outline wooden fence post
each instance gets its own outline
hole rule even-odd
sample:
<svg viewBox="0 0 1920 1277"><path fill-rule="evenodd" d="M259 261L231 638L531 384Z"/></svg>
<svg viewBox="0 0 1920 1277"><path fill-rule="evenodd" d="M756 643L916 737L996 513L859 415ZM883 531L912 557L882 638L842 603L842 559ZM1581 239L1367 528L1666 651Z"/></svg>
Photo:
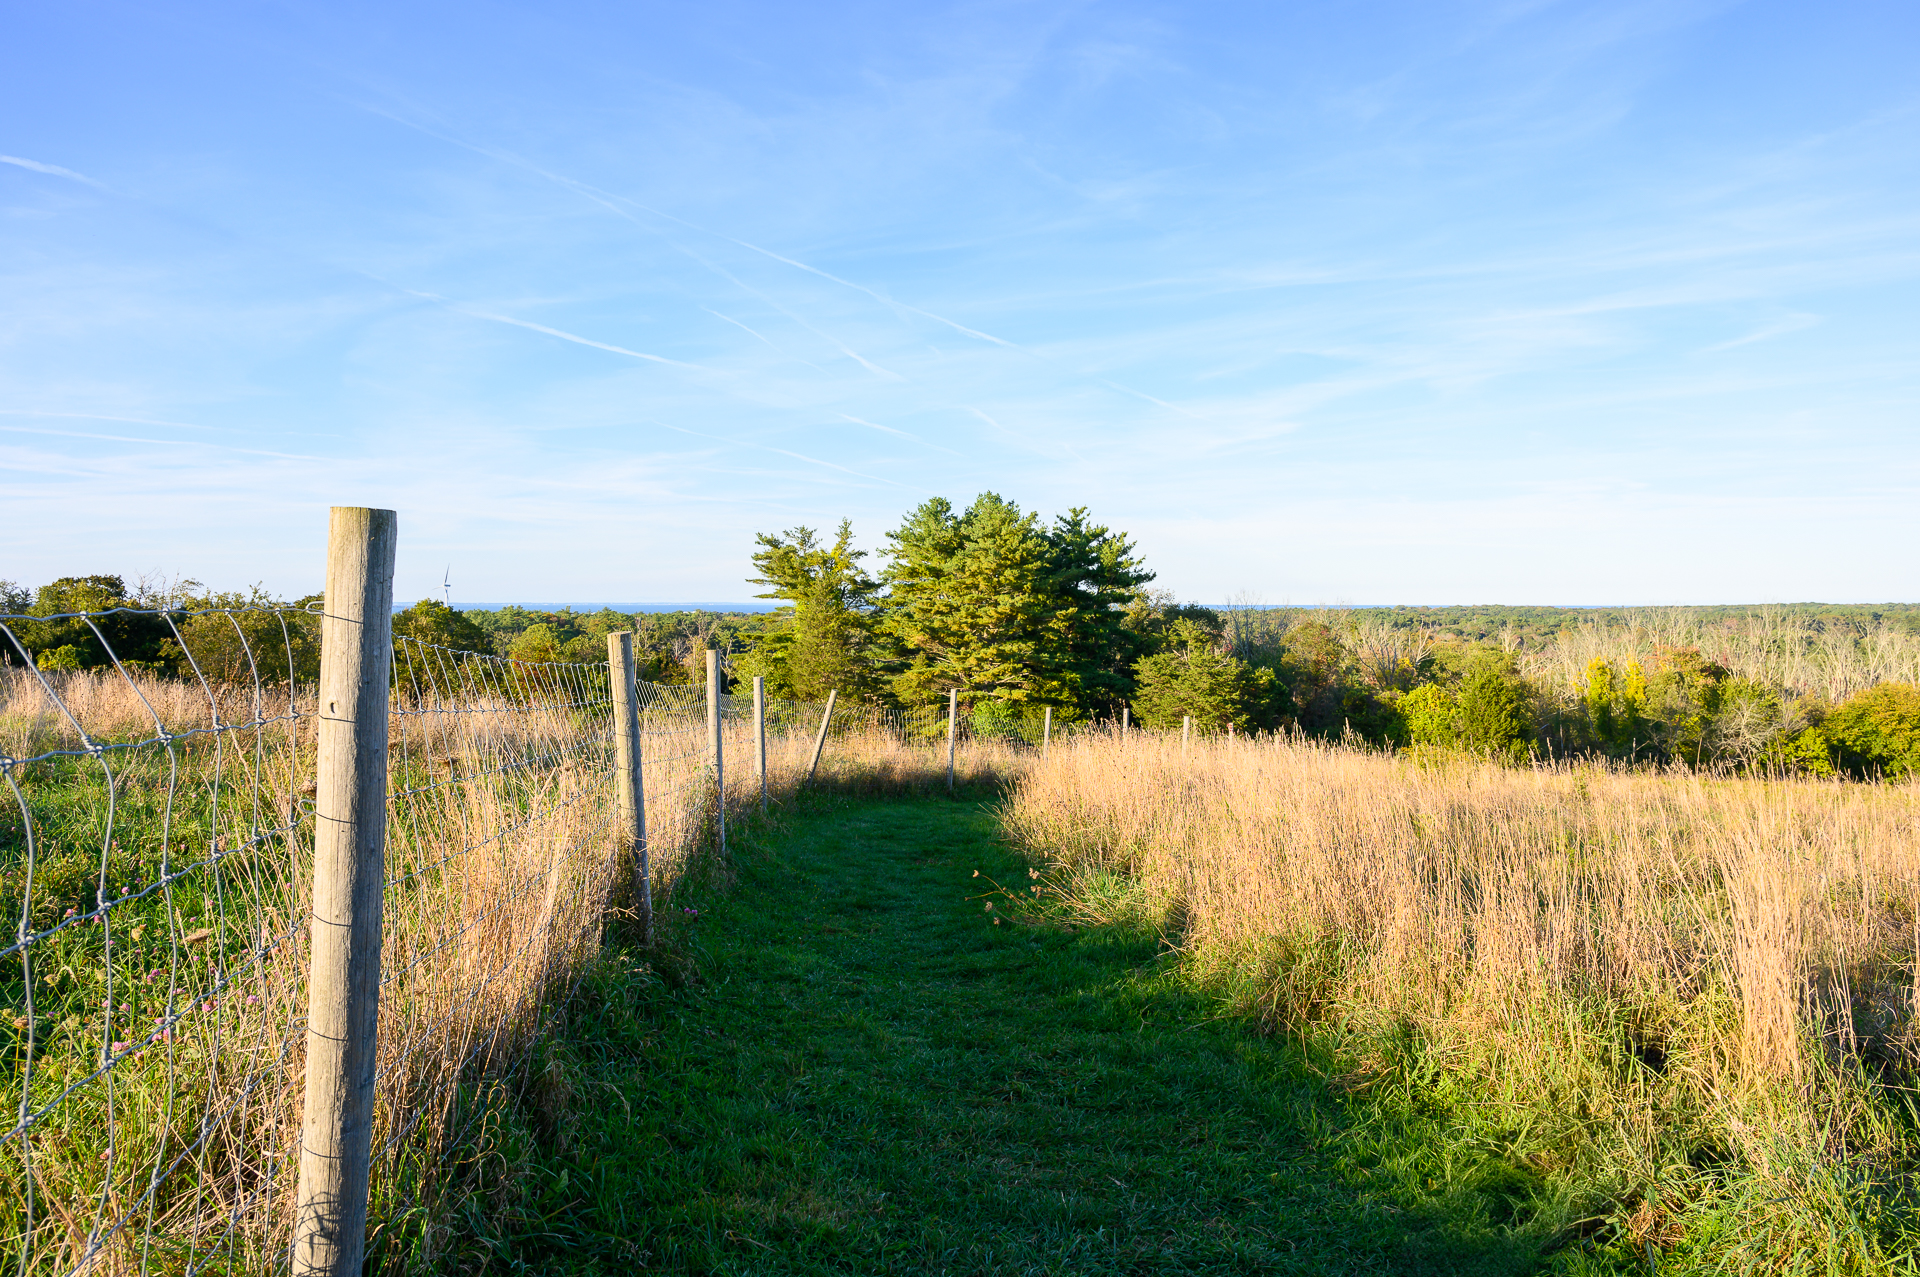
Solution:
<svg viewBox="0 0 1920 1277"><path fill-rule="evenodd" d="M1130 707L1123 706L1120 726L1120 730L1123 735L1129 730L1130 724Z"/></svg>
<svg viewBox="0 0 1920 1277"><path fill-rule="evenodd" d="M629 848L637 908L641 921L643 942L652 943L653 924L638 705L638 693L631 632L616 632L608 634L608 655L612 689L616 754L616 786L623 836Z"/></svg>
<svg viewBox="0 0 1920 1277"><path fill-rule="evenodd" d="M716 789L716 833L718 853L724 858L726 851L724 755L722 735L722 718L719 651L709 648L706 653L707 696L711 756Z"/></svg>
<svg viewBox="0 0 1920 1277"><path fill-rule="evenodd" d="M769 806L766 739L766 701L764 676L756 675L753 680L753 726L755 741L756 770L763 816L767 814Z"/></svg>
<svg viewBox="0 0 1920 1277"><path fill-rule="evenodd" d="M1042 756L1045 760L1050 755L1050 741L1053 712L1053 706L1044 706L1043 725Z"/></svg>
<svg viewBox="0 0 1920 1277"><path fill-rule="evenodd" d="M831 689L823 711L823 715L814 745L806 778L807 784L812 784L827 737L837 698L837 689Z"/></svg>
<svg viewBox="0 0 1920 1277"><path fill-rule="evenodd" d="M334 506L330 519L318 710L315 839L310 936L305 1095L291 1270L300 1277L361 1277L364 1256L376 1066L386 817L393 572L398 520L391 510Z"/></svg>
<svg viewBox="0 0 1920 1277"><path fill-rule="evenodd" d="M957 688L952 688L949 694L949 707L947 731L948 756L947 763L947 784L951 796L955 791L955 752L957 728Z"/></svg>
<svg viewBox="0 0 1920 1277"><path fill-rule="evenodd" d="M1191 716L1183 716L1183 733L1182 737L1183 757L1188 753L1191 735Z"/></svg>

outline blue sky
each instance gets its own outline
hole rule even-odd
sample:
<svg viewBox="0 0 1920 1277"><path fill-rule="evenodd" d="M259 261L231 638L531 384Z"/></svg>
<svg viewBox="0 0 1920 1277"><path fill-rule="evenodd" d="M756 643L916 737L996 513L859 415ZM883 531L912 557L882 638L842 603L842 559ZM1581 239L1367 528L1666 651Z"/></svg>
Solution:
<svg viewBox="0 0 1920 1277"><path fill-rule="evenodd" d="M1165 588L1204 601L1646 603L1920 598L1920 80L1920 9L1909 3L1439 3L1322 4L68 5L9 5L10 71L0 82L0 578L150 570L298 594L317 587L328 504L388 505L402 512L400 595L487 599L741 599L754 533L849 519L870 548L917 502L993 490L1048 515L1077 504L1133 535Z"/></svg>

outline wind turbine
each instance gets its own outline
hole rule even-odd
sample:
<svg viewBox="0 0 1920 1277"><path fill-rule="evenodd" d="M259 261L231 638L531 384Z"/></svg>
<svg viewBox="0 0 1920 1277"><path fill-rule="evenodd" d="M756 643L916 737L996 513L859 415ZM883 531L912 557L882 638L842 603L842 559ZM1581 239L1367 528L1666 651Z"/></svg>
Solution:
<svg viewBox="0 0 1920 1277"><path fill-rule="evenodd" d="M450 610L451 604L450 577L450 562L443 577L443 588L446 604Z"/></svg>

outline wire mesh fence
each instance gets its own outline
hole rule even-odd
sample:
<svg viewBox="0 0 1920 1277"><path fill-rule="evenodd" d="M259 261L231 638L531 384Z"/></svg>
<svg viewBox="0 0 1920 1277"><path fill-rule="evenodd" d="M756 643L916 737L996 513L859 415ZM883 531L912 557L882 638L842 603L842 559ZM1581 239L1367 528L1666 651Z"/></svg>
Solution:
<svg viewBox="0 0 1920 1277"><path fill-rule="evenodd" d="M315 810L320 612L254 606L194 612L124 610L59 617L0 616L0 905L15 924L0 958L7 1007L6 1133L0 1139L0 1248L17 1274L260 1272L287 1268L299 1163ZM609 668L603 664L536 664L398 638L393 645L372 1185L374 1218L392 1219L433 1200L450 1156L488 1111L598 947L602 919L624 880ZM824 706L780 699L766 702L767 774L756 775L751 697L720 697L727 792L715 792L705 687L638 685L642 785L654 891L663 894L710 839L719 800L745 813L766 789L777 801L804 781ZM821 773L822 783L931 787L946 758L947 712L857 705L837 708ZM960 783L1001 778L1039 742L1028 727L962 714L955 721ZM90 669L40 668L39 632L79 621L105 658Z"/></svg>

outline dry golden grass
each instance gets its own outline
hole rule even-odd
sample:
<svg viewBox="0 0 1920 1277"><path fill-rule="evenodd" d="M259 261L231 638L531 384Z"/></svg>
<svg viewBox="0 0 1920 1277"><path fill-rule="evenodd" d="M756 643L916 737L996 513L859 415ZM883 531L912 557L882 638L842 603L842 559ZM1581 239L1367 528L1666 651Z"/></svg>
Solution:
<svg viewBox="0 0 1920 1277"><path fill-rule="evenodd" d="M1862 1184L1913 1153L1881 1077L1904 1076L1915 1060L1915 959L1920 900L1920 788L1620 772L1594 766L1515 771L1460 758L1415 760L1284 738L1196 743L1187 754L1176 737L1088 735L1027 772L1008 803L1008 825L1036 854L1054 862L1063 894L1082 909L1149 908L1199 977L1217 982L1275 1027L1338 1042L1361 1058L1356 1085L1418 1057L1527 1148L1535 1164L1567 1173L1614 1203L1727 1191L1700 1168L1728 1160L1802 1200L1809 1166L1854 1167Z"/></svg>

